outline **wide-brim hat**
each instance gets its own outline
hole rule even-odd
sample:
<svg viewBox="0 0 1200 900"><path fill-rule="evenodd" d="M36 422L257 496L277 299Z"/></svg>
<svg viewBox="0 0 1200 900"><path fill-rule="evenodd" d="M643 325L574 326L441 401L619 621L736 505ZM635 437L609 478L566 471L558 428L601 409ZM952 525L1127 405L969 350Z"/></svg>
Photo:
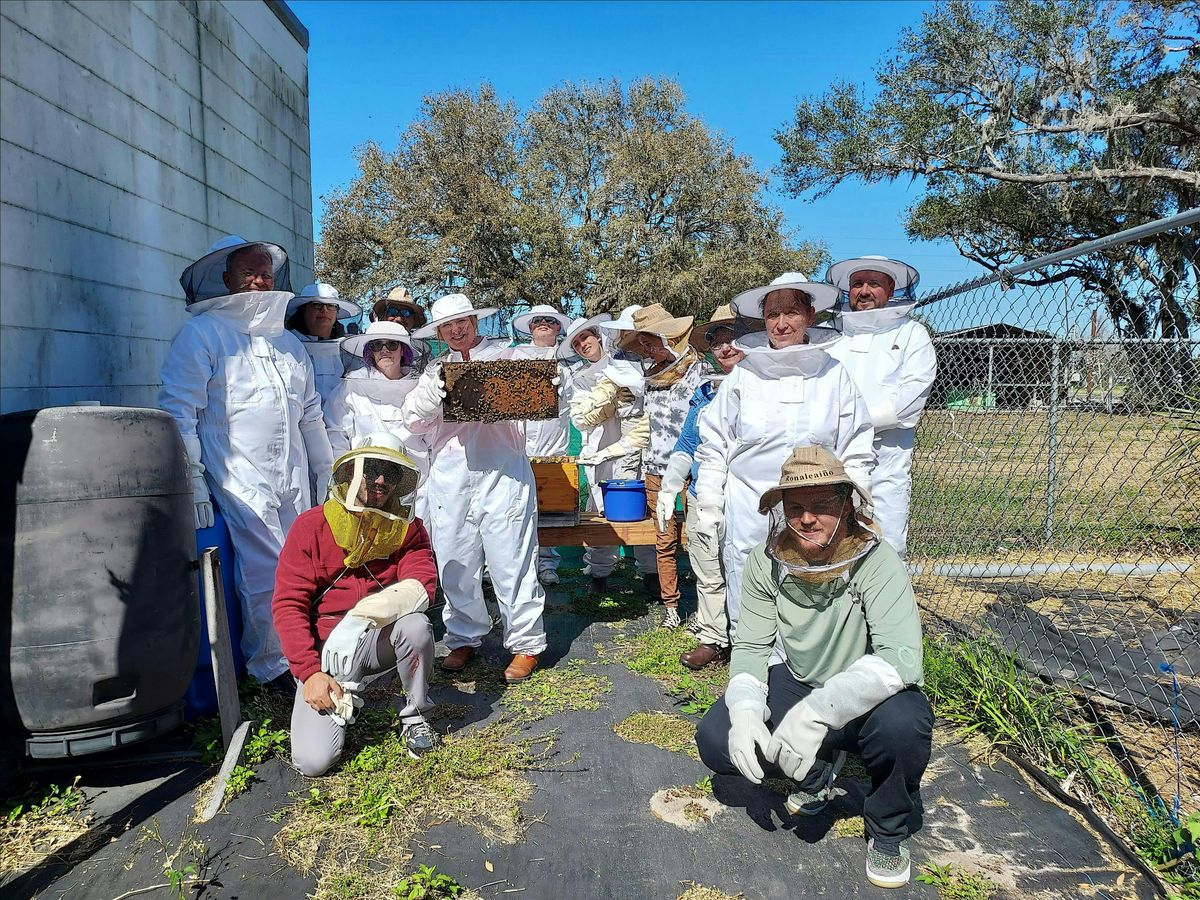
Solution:
<svg viewBox="0 0 1200 900"><path fill-rule="evenodd" d="M423 339L436 338L437 328L441 325L457 319L474 316L477 320L496 314L497 309L489 307L475 309L466 295L459 293L442 296L434 302L430 310L430 318L427 324L411 333L413 337Z"/></svg>
<svg viewBox="0 0 1200 900"><path fill-rule="evenodd" d="M631 331L634 329L633 316L643 308L640 304L632 304L622 310L616 318L601 324L599 327L611 332Z"/></svg>
<svg viewBox="0 0 1200 900"><path fill-rule="evenodd" d="M534 318L545 317L552 318L560 323L560 333L565 333L571 324L570 318L555 308L547 304L537 304L527 312L517 316L512 321L513 330L526 334L531 334L531 323Z"/></svg>
<svg viewBox="0 0 1200 900"><path fill-rule="evenodd" d="M612 318L609 313L601 313L590 318L580 317L575 319L567 328L563 340L559 345L555 354L561 359L570 359L579 355L572 346L575 338L584 332L590 330L597 330L605 323L610 322Z"/></svg>
<svg viewBox="0 0 1200 900"><path fill-rule="evenodd" d="M427 321L425 310L418 304L407 289L402 287L396 287L391 290L386 297L377 300L373 303L371 311L371 320L376 321L384 320L387 306L395 306L407 308L413 311L412 322L413 329L419 328L425 325Z"/></svg>
<svg viewBox="0 0 1200 900"><path fill-rule="evenodd" d="M682 351L680 344L686 344L686 338L690 333L694 323L694 316L675 317L661 304L652 304L637 311L632 318L633 329L623 330L617 340L620 348L627 351L636 351L637 334L646 333L662 337L666 345L678 353Z"/></svg>
<svg viewBox="0 0 1200 900"><path fill-rule="evenodd" d="M895 283L895 291L900 292L910 291L916 287L920 279L918 271L909 264L882 256L868 255L840 261L830 266L825 279L841 292L845 293L849 291L850 280L854 273L863 270L870 270L882 272L890 276Z"/></svg>
<svg viewBox="0 0 1200 900"><path fill-rule="evenodd" d="M776 290L791 289L803 292L808 296L815 312L821 312L835 307L840 295L838 289L831 284L820 282L810 282L802 273L786 273L769 284L742 292L735 296L730 304L735 314L744 318L763 319L763 301L766 296Z"/></svg>
<svg viewBox="0 0 1200 900"><path fill-rule="evenodd" d="M332 305L336 305L339 309L338 319L360 316L362 311L358 304L346 299L341 298L337 290L330 285L322 282L315 282L306 286L289 301L286 315L288 319L307 303L314 302Z"/></svg>
<svg viewBox="0 0 1200 900"><path fill-rule="evenodd" d="M290 292L290 281L288 257L286 251L278 245L269 242L249 241L237 235L229 235L215 242L205 254L183 270L180 280L188 305L230 293L223 280L228 257L240 250L251 247L261 248L272 258L274 282L273 290L277 292Z"/></svg>
<svg viewBox="0 0 1200 900"><path fill-rule="evenodd" d="M865 503L870 503L869 495L847 472L843 464L825 447L818 445L803 445L794 448L782 467L778 482L765 490L760 496L759 513L765 515L782 500L783 494L787 489L828 485L848 484Z"/></svg>
<svg viewBox="0 0 1200 900"><path fill-rule="evenodd" d="M395 340L415 350L412 335L400 324L385 320L370 323L366 331L360 334L345 337L339 342L341 352L357 357L362 358L369 342L379 339Z"/></svg>
<svg viewBox="0 0 1200 900"><path fill-rule="evenodd" d="M707 332L715 326L724 326L735 330L739 320L733 311L731 305L726 304L717 307L709 321L693 328L690 335L689 341L696 350L702 353L708 352L710 345L706 337Z"/></svg>

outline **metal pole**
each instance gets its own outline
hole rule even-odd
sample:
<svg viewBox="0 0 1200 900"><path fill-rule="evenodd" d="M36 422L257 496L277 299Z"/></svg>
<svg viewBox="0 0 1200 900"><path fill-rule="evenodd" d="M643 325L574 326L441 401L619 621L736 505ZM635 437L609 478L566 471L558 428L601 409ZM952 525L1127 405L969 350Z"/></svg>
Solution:
<svg viewBox="0 0 1200 900"><path fill-rule="evenodd" d="M993 393L994 373L994 354L995 346L989 343L988 348L988 357L987 380L984 396L982 400L982 408L994 408L996 404L995 398Z"/></svg>
<svg viewBox="0 0 1200 900"><path fill-rule="evenodd" d="M1060 342L1056 340L1052 347L1051 373L1050 384L1048 441L1047 445L1048 461L1046 503L1044 534L1045 543L1049 544L1052 538L1055 515L1056 487L1056 456L1057 450L1059 367Z"/></svg>

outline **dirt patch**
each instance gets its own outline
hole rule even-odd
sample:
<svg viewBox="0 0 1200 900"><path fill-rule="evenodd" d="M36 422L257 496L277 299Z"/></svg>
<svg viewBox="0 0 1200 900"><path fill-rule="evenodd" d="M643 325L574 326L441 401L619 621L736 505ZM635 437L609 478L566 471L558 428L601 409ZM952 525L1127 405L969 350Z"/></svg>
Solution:
<svg viewBox="0 0 1200 900"><path fill-rule="evenodd" d="M726 807L710 795L693 787L663 789L657 792L650 798L650 811L656 818L687 831L696 831L709 822Z"/></svg>

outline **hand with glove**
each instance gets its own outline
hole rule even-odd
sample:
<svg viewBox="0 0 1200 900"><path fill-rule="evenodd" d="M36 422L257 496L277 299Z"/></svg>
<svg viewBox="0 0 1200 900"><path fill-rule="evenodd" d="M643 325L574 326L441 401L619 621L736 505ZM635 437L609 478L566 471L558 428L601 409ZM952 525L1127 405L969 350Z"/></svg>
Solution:
<svg viewBox="0 0 1200 900"><path fill-rule="evenodd" d="M771 737L770 732L765 724L768 714L766 702L767 690L766 685L748 673L740 673L730 680L724 699L729 712L730 728L728 739L728 750L731 760L740 773L754 784L761 784L765 772L758 758L757 750L766 748Z"/></svg>
<svg viewBox="0 0 1200 900"><path fill-rule="evenodd" d="M441 410L442 403L446 395L443 373L440 366L435 366L426 371L421 377L417 385L409 395L409 403L414 414L422 420L429 421L435 419Z"/></svg>
<svg viewBox="0 0 1200 900"><path fill-rule="evenodd" d="M378 627L382 628L411 613L427 611L429 607L429 595L424 585L415 579L406 579L370 594L356 604L350 612L352 616L368 620Z"/></svg>
<svg viewBox="0 0 1200 900"><path fill-rule="evenodd" d="M356 690L352 690L344 685L340 696L333 698L333 707L329 714L331 719L340 726L347 727L355 722L359 711L364 705L364 700ZM359 688L362 686L356 684L355 687Z"/></svg>
<svg viewBox="0 0 1200 900"><path fill-rule="evenodd" d="M322 670L338 682L344 684L352 680L352 667L362 641L372 635L376 628L375 623L369 619L348 613L334 628L322 648Z"/></svg>
<svg viewBox="0 0 1200 900"><path fill-rule="evenodd" d="M692 458L686 453L680 451L672 453L663 474L657 498L655 514L658 532L666 533L668 522L674 518L678 496L683 491L691 469Z"/></svg>
<svg viewBox="0 0 1200 900"><path fill-rule="evenodd" d="M789 777L799 782L806 776L814 763L828 730L827 726L817 721L815 711L805 698L789 710L771 736L764 752L767 759L776 762Z"/></svg>
<svg viewBox="0 0 1200 900"><path fill-rule="evenodd" d="M202 474L193 476L192 480L193 488L195 520L195 526L197 530L212 527L215 522L214 510L211 501L209 490Z"/></svg>
<svg viewBox="0 0 1200 900"><path fill-rule="evenodd" d="M631 452L622 439L613 443L602 449L581 454L577 459L578 465L595 466L616 458L626 455Z"/></svg>

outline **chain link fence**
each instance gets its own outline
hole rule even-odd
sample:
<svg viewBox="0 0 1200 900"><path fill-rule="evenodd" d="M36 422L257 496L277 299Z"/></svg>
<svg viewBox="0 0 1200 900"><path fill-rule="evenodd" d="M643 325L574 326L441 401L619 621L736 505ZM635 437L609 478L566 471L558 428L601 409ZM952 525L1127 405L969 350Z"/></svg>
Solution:
<svg viewBox="0 0 1200 900"><path fill-rule="evenodd" d="M1073 694L1081 727L1102 729L1120 765L1143 801L1178 818L1200 809L1200 345L1193 335L1200 326L1199 209L938 292L919 301L916 315L929 327L938 352L939 374L916 436L909 548L914 584L931 633L982 638L1012 655L1025 674Z"/></svg>

